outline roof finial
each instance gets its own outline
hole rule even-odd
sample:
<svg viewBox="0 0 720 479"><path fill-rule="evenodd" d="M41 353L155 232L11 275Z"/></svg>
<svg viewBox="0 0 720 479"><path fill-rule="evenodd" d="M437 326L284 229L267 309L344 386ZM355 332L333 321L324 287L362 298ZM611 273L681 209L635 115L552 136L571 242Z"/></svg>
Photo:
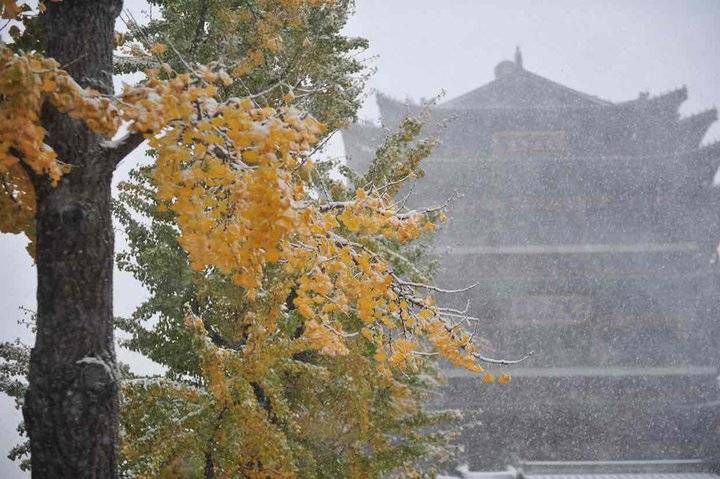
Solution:
<svg viewBox="0 0 720 479"><path fill-rule="evenodd" d="M518 68L522 69L523 67L523 63L522 54L519 46L520 45L516 46L515 55L515 64L516 64Z"/></svg>

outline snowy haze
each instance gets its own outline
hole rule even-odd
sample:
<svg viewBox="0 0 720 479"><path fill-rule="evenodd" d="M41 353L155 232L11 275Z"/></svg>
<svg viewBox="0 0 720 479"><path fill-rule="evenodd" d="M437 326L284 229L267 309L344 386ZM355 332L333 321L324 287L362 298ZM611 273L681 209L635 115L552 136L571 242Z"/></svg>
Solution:
<svg viewBox="0 0 720 479"><path fill-rule="evenodd" d="M562 84L613 101L635 99L640 91L648 91L652 95L687 85L689 98L680 112L689 114L720 104L720 2L712 0L680 1L637 0L595 1L567 0L484 0L359 0L356 14L349 23L347 33L370 39L370 51L360 54L378 69L368 86L396 98L427 99L444 91L449 99L493 80L493 67L500 61L511 58L516 45L521 47L526 69ZM2 340L11 340L18 336L31 340L29 333L15 323L22 317L19 307L34 309L35 271L24 250L25 240L20 236L0 235L0 254L3 266L0 270L0 311L4 312ZM15 429L20 416L7 398L0 398L0 478L23 477L15 465L4 458L6 452L17 440ZM129 275L116 273L115 311L117 315L129 315L146 294ZM143 155L137 152L122 163L115 180L122 180ZM119 357L139 370L149 370L152 365L122 350ZM147 6L141 0L126 1L126 5L139 20ZM376 119L377 109L370 97L360 115L365 118ZM705 141L720 139L720 127L715 124ZM341 153L341 146L337 140L333 150ZM122 238L118 234L117 247L123 248Z"/></svg>
<svg viewBox="0 0 720 479"><path fill-rule="evenodd" d="M368 56L377 56L374 62L377 70L369 86L398 99L432 97L445 90L447 100L493 80L493 69L500 60L511 59L516 45L521 48L526 69L564 85L612 101L635 99L641 90L653 95L686 85L690 94L680 113L686 114L720 105L720 2L709 0L684 1L670 0L597 1L579 0L517 0L513 1L461 0L440 1L420 0L405 1L359 0L355 17L348 23L348 33L369 38L371 47ZM362 112L363 116L374 118L378 110L370 103ZM714 125L708 138L720 139L720 126Z"/></svg>

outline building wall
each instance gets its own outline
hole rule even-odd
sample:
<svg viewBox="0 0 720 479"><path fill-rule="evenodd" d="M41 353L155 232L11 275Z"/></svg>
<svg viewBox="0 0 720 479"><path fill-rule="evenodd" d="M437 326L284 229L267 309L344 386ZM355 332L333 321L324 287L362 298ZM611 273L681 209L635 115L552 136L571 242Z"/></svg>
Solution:
<svg viewBox="0 0 720 479"><path fill-rule="evenodd" d="M465 295L444 300L461 309L469 299L488 355L513 358L535 351L509 386L485 386L478 378L452 371L441 406L463 408L468 421L463 435L472 469L503 466L516 456L533 460L614 460L697 457L719 437L717 369L720 362L718 315L718 269L712 258L720 235L717 194L702 168L695 168L696 156L681 139L682 129L677 109L687 94L683 89L662 99L582 109L455 111L432 110L427 129L441 138L441 145L424 166L427 176L413 187L410 206L437 205L453 197L448 224L435 236L434 247L439 260L437 283L455 289L477 281L478 287ZM384 99L379 106L390 129L406 113L417 113L417 107L407 108ZM345 134L348 153L359 152L359 145L382 136L369 130L362 135Z"/></svg>

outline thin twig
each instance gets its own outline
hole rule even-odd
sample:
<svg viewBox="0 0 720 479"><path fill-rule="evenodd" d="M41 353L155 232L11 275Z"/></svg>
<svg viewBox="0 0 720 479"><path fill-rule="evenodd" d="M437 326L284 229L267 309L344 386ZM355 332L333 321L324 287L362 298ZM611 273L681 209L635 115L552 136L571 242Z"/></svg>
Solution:
<svg viewBox="0 0 720 479"><path fill-rule="evenodd" d="M507 365L511 365L520 363L524 361L533 355L535 351L532 351L527 354L521 358L516 360L498 359L489 358L478 353L473 353L473 356L479 360L490 364Z"/></svg>
<svg viewBox="0 0 720 479"><path fill-rule="evenodd" d="M466 292L476 287L479 283L474 283L466 287L458 289L446 289L442 288L432 285L427 284L408 281L403 280L397 276L393 274L393 275L398 283L404 286L410 286L410 287L426 289L441 293L445 293L449 294Z"/></svg>

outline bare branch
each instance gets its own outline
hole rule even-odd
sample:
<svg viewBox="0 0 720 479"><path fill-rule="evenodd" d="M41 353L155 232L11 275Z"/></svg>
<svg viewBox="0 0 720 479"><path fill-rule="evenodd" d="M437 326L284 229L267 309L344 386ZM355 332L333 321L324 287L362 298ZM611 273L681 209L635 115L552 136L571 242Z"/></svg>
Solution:
<svg viewBox="0 0 720 479"><path fill-rule="evenodd" d="M433 352L419 351L412 351L412 354L420 356L429 356L427 357L437 356L441 353L437 352Z"/></svg>
<svg viewBox="0 0 720 479"><path fill-rule="evenodd" d="M464 322L469 324L469 322L480 322L481 318L458 312L454 310L447 308L438 308L437 311L438 316L443 317L456 318L460 320L459 322L462 323Z"/></svg>
<svg viewBox="0 0 720 479"><path fill-rule="evenodd" d="M344 338L348 338L357 336L361 333L357 332L351 333L347 333L339 331L326 322L325 321L322 325L337 335Z"/></svg>
<svg viewBox="0 0 720 479"><path fill-rule="evenodd" d="M450 200L449 200L445 204L425 209L419 210L412 210L405 213L397 213L395 216L400 219L407 219L412 217L416 215L433 213L436 212L441 211L445 209L449 206Z"/></svg>
<svg viewBox="0 0 720 479"><path fill-rule="evenodd" d="M399 209L403 209L413 193L417 185L417 181L413 181L408 189L408 191L404 198L400 201L396 202L398 210Z"/></svg>
<svg viewBox="0 0 720 479"><path fill-rule="evenodd" d="M473 353L473 356L479 360L490 364L507 365L511 365L520 363L524 361L533 355L535 351L532 351L527 354L521 358L516 360L498 359L489 358L482 355L478 353Z"/></svg>
<svg viewBox="0 0 720 479"><path fill-rule="evenodd" d="M398 283L404 286L426 289L441 293L446 293L450 294L455 293L460 293L468 291L476 287L479 283L474 283L466 287L458 289L446 289L442 288L432 285L421 283L412 282L403 280L397 276L393 274L393 275Z"/></svg>
<svg viewBox="0 0 720 479"><path fill-rule="evenodd" d="M401 254L392 250L381 242L376 245L381 249L387 254L403 262L405 266L412 270L419 278L427 279L427 275L419 270L412 261Z"/></svg>
<svg viewBox="0 0 720 479"><path fill-rule="evenodd" d="M357 201L338 201L336 202L331 202L325 203L319 206L319 212L325 212L330 211L336 209L342 209L353 206Z"/></svg>
<svg viewBox="0 0 720 479"><path fill-rule="evenodd" d="M131 133L130 132L116 140L110 140L103 142L101 146L109 157L112 164L115 167L128 155L144 142L145 138L144 134L135 132Z"/></svg>

